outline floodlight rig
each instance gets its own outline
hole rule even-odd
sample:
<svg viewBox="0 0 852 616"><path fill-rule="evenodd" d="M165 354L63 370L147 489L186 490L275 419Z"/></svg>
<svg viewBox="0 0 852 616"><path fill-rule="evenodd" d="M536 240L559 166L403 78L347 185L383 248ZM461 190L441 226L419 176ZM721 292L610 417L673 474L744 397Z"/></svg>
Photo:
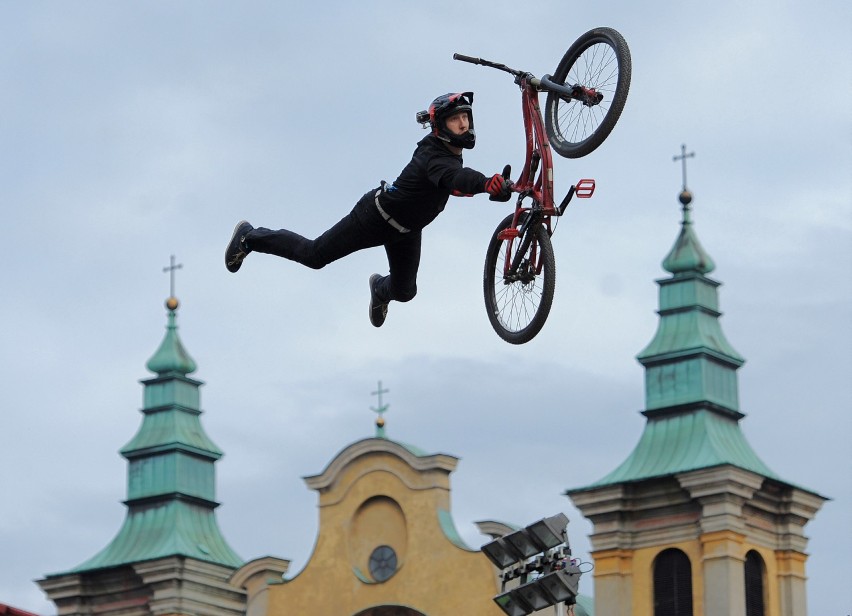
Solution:
<svg viewBox="0 0 852 616"><path fill-rule="evenodd" d="M501 572L501 591L493 600L509 616L524 616L552 605L563 603L570 605L575 604L581 573L579 566L572 559L567 534L568 517L560 513L498 538L482 547L482 551ZM519 585L506 591L507 582L520 578Z"/></svg>

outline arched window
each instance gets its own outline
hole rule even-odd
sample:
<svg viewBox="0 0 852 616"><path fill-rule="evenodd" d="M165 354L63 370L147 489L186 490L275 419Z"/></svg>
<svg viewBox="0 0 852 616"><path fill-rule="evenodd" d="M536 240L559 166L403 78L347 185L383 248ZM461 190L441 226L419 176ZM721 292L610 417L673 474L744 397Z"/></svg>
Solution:
<svg viewBox="0 0 852 616"><path fill-rule="evenodd" d="M653 576L654 616L693 616L693 609L691 574L691 567L689 559L683 551L676 549L666 549L660 553L654 561Z"/></svg>
<svg viewBox="0 0 852 616"><path fill-rule="evenodd" d="M407 607L386 605L384 606L377 606L360 612L355 616L427 616L419 611Z"/></svg>
<svg viewBox="0 0 852 616"><path fill-rule="evenodd" d="M745 588L746 616L765 616L764 595L764 573L765 569L762 557L756 551L752 550L746 554L745 567Z"/></svg>

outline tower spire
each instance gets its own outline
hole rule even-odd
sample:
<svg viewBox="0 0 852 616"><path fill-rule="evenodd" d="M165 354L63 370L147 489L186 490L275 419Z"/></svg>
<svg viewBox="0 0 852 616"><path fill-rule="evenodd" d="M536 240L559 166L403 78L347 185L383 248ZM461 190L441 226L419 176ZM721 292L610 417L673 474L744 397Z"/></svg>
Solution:
<svg viewBox="0 0 852 616"><path fill-rule="evenodd" d="M719 320L718 282L706 276L716 266L699 242L689 212L693 196L685 189L685 170L684 189L679 196L684 212L679 235L662 265L673 276L659 280L659 324L654 338L636 358L645 368L645 415L648 419L643 436L633 453L614 471L594 485L636 480L728 463L769 477L776 476L757 456L740 430L739 422L744 416L739 407L737 371L746 361L725 338ZM682 145L682 154L674 160L684 160L692 155Z"/></svg>
<svg viewBox="0 0 852 616"><path fill-rule="evenodd" d="M119 451L128 462L127 499L125 503L128 509L124 524L112 542L99 553L74 569L73 573L106 568L173 556L183 556L228 567L238 567L243 563L222 536L213 511L220 505L215 499L215 463L224 454L207 435L200 421L200 387L204 383L186 376L196 370L196 364L186 351L179 337L176 316L178 301L173 294L165 301L168 312L165 338L146 365L156 376L141 381L144 387L143 421L136 435ZM174 271L179 268L172 256L171 265L163 270L171 272L173 286Z"/></svg>
<svg viewBox="0 0 852 616"><path fill-rule="evenodd" d="M165 338L146 366L156 375L143 380L143 419L137 434L119 452L128 461L126 517L117 534L105 548L73 569L50 575L37 582L63 615L96 613L101 616L203 614L210 616L239 616L245 613L245 594L229 584L230 577L244 562L225 541L215 516L215 464L223 455L204 430L200 420L200 387L204 383L186 376L197 368L180 340L176 320L178 302L174 294L174 271L179 268L172 257L169 268L171 296L165 301L168 312Z"/></svg>
<svg viewBox="0 0 852 616"><path fill-rule="evenodd" d="M686 153L686 145L681 145L682 155L672 157L674 161L682 160L682 190L678 197L682 207L681 231L672 249L663 262L663 268L671 273L678 275L694 272L705 274L715 270L714 262L700 244L692 226L692 205L693 197L686 184L686 159L695 156L695 152Z"/></svg>
<svg viewBox="0 0 852 616"><path fill-rule="evenodd" d="M185 349L177 333L176 321L178 308L180 304L174 292L174 276L175 270L182 268L182 264L175 264L175 258L173 254L170 259L170 266L164 267L162 271L170 273L170 295L165 302L165 306L168 310L167 333L160 346L145 366L151 371L160 375L174 374L183 375L189 374L195 371L197 367L195 362Z"/></svg>
<svg viewBox="0 0 852 616"><path fill-rule="evenodd" d="M691 613L693 598L704 597L704 616L742 615L748 597L779 596L792 598L772 612L784 616L806 613L804 594L806 543L803 528L821 507L826 498L781 480L755 453L741 429L736 371L745 361L725 339L719 321L718 282L706 276L714 264L697 240L690 215L691 195L685 188L685 165L684 186L679 199L685 210L678 239L662 265L672 276L656 281L659 286L659 326L651 342L637 357L645 370L645 426L638 443L618 467L594 484L566 491L576 507L595 525L591 540L595 562L596 609L606 614L651 613L654 603L684 606L684 613ZM684 146L679 161L689 157Z"/></svg>

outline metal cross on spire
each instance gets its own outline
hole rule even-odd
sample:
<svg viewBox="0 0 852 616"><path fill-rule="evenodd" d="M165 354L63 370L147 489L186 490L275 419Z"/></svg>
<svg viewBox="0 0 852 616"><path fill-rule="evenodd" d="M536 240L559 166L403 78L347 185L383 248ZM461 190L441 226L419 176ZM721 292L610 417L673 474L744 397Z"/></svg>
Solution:
<svg viewBox="0 0 852 616"><path fill-rule="evenodd" d="M168 272L170 275L170 294L165 303L166 307L173 312L178 308L179 302L175 296L175 271L182 268L183 264L175 264L175 256L171 254L170 261L170 265L163 268L163 272Z"/></svg>
<svg viewBox="0 0 852 616"><path fill-rule="evenodd" d="M682 160L682 167L683 189L685 192L687 189L687 172L686 159L688 158L695 157L695 152L686 153L687 148L685 144L682 144L681 149L681 155L672 157L674 161Z"/></svg>
<svg viewBox="0 0 852 616"><path fill-rule="evenodd" d="M683 224L689 223L691 218L690 213L690 205L692 201L692 196L687 187L687 182L686 159L695 157L695 152L687 153L685 144L681 145L681 155L672 157L674 161L682 160L682 173L683 185L682 190L679 196L679 200L682 205L683 217Z"/></svg>
<svg viewBox="0 0 852 616"><path fill-rule="evenodd" d="M383 389L381 379L378 382L378 387L377 391L371 392L371 395L378 395L378 408L371 407L371 409L379 415L376 421L376 437L381 438L385 437L384 428L385 421L382 416L390 406L387 404L382 404L382 393L389 393L389 389Z"/></svg>
<svg viewBox="0 0 852 616"><path fill-rule="evenodd" d="M163 273L168 272L170 275L170 297L175 297L175 270L180 269L184 266L181 264L175 264L176 256L171 254L170 259L170 265L163 268Z"/></svg>

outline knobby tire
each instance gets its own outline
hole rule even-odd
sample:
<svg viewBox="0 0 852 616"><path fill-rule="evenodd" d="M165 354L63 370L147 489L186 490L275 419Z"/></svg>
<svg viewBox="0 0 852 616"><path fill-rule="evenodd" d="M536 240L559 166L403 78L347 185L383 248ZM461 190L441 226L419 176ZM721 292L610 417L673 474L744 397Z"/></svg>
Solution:
<svg viewBox="0 0 852 616"><path fill-rule="evenodd" d="M552 91L548 93L545 105L545 126L552 148L560 155L567 158L579 158L592 152L608 137L623 111L630 85L632 68L630 52L625 39L614 29L603 27L587 31L571 46L560 61L552 78L554 82L570 86L578 84L586 88L593 88L604 95L600 103L589 106L577 100L567 100Z"/></svg>
<svg viewBox="0 0 852 616"><path fill-rule="evenodd" d="M519 237L508 240L499 239L500 233L511 225L513 215L509 215L502 221L493 234L487 250L483 278L484 300L490 323L497 334L504 340L513 344L522 344L528 342L538 334L547 320L553 300L555 287L555 258L550 237L545 227L539 224L530 227L526 233L533 234L524 258L526 275L525 280L506 281L504 274L506 259L506 251L510 250L509 261L513 261L525 238ZM534 263L529 262L534 258Z"/></svg>

